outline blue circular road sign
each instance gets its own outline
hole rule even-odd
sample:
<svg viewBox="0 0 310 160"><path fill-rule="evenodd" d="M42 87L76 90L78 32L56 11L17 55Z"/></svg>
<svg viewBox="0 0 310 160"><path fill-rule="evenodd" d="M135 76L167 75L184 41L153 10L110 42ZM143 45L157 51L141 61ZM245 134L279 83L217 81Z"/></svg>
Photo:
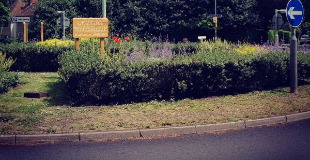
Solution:
<svg viewBox="0 0 310 160"><path fill-rule="evenodd" d="M290 0L287 5L286 11L286 15L287 19L292 26L293 27L298 27L301 23L303 18L304 12L302 4L300 1L301 0Z"/></svg>

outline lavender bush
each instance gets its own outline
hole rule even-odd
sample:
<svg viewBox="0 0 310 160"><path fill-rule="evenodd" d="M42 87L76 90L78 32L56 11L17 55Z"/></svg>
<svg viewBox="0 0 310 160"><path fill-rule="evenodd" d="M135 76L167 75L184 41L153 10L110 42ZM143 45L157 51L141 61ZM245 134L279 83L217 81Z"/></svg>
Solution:
<svg viewBox="0 0 310 160"><path fill-rule="evenodd" d="M172 46L170 42L166 41L164 42L146 42L143 44L138 45L133 48L135 49L129 50L125 50L125 59L131 62L143 61L150 60L163 59L172 58L174 54L172 52Z"/></svg>
<svg viewBox="0 0 310 160"><path fill-rule="evenodd" d="M289 46L284 46L276 47L272 45L266 45L268 44L261 45L257 45L242 43L235 44L224 40L219 39L215 39L211 40L201 43L180 43L176 44L172 43L167 40L163 40L160 38L154 39L147 41L140 41L134 38L133 38L128 41L124 41L124 40L120 43L115 43L111 40L107 45L108 51L112 51L112 54L119 54L123 55L121 59L126 60L130 62L149 61L159 60L164 59L170 59L174 58L179 55L184 56L188 56L194 54L213 54L222 53L231 54L254 55L258 55L265 54L271 52L289 52ZM298 52L305 53L310 53L310 46L302 46L298 48Z"/></svg>

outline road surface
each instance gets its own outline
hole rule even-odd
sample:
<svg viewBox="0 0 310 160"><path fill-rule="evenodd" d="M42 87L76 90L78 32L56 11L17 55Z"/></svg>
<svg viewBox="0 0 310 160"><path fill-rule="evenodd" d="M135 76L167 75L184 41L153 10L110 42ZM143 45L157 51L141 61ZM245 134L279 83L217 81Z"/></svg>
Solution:
<svg viewBox="0 0 310 160"><path fill-rule="evenodd" d="M154 139L108 142L83 142L27 146L0 146L0 159L3 160L210 160L286 160L310 160L310 120L302 121L283 125L268 127L251 128L239 131L231 131L224 133L197 135L191 135L173 138Z"/></svg>

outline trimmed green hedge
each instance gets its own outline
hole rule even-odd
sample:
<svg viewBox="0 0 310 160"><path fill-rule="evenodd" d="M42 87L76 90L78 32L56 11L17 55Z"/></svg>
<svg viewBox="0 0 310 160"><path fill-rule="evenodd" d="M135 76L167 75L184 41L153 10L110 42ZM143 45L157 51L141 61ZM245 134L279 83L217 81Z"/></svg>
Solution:
<svg viewBox="0 0 310 160"><path fill-rule="evenodd" d="M62 54L67 51L74 50L74 46L65 47L61 46L47 46L37 45L34 43L12 43L8 44L0 43L0 52L4 53L9 57L10 57L16 61L11 68L12 71L38 72L53 72L57 71L59 67L58 60L58 56ZM197 53L199 50L199 43L182 43L174 44L170 46L160 46L166 48L160 49L156 49L156 45L152 46L152 42L143 42L139 41L137 45L131 44L138 41L123 44L123 46L113 43L108 43L105 47L108 52L112 54L119 54L119 52L125 48L129 48L128 51L133 53L135 47L143 51L147 55L151 50L157 52L162 52L162 50L170 50L176 54L186 54ZM83 43L81 45L82 50L97 50L98 46L97 41L92 42L94 43L89 42ZM163 45L163 43L159 43L158 45Z"/></svg>
<svg viewBox="0 0 310 160"><path fill-rule="evenodd" d="M290 42L291 33L290 31L280 30L278 31L279 39L280 43L282 39L284 39L284 43L289 44ZM274 30L269 30L268 33L268 39L270 43L274 43L275 41L275 35Z"/></svg>
<svg viewBox="0 0 310 160"><path fill-rule="evenodd" d="M57 71L59 67L58 60L58 56L63 53L69 50L73 50L73 47L57 47L53 46L53 47L35 45L34 43L21 43L1 44L0 42L0 52L6 53L7 57L10 57L17 61L12 65L11 70L14 71L36 72L53 72Z"/></svg>
<svg viewBox="0 0 310 160"><path fill-rule="evenodd" d="M68 52L60 56L60 63L61 67L59 71L62 78L66 83L74 99L79 103L89 103L93 104L112 103L127 103L141 101L147 101L157 99L178 99L187 97L191 98L202 97L217 94L238 93L246 91L259 90L289 85L289 53L270 53L259 55L243 55L220 53L215 54L209 53L197 54L193 54L189 56L182 56L169 60L157 60L149 62L139 62L131 63L124 61L105 60L102 62L97 54L87 50L87 52ZM309 54L299 54L299 79L310 78L310 58Z"/></svg>
<svg viewBox="0 0 310 160"><path fill-rule="evenodd" d="M0 72L0 94L8 91L9 89L18 85L19 81L18 75L16 73Z"/></svg>

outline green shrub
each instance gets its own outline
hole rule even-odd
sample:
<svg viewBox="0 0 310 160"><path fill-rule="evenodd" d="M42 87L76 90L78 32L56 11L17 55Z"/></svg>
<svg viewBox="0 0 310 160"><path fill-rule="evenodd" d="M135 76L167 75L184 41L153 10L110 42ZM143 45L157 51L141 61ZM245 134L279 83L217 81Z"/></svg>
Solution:
<svg viewBox="0 0 310 160"><path fill-rule="evenodd" d="M269 43L275 43L275 37L274 30L269 30L268 33L268 37Z"/></svg>
<svg viewBox="0 0 310 160"><path fill-rule="evenodd" d="M309 53L299 53L297 57L298 61L298 78L302 80L305 80L310 79L310 58Z"/></svg>
<svg viewBox="0 0 310 160"><path fill-rule="evenodd" d="M77 103L90 103L94 104L111 103L127 103L139 101L147 101L157 99L178 99L188 97L192 98L218 94L236 93L247 91L266 89L289 85L289 54L284 52L274 52L258 55L241 55L230 53L219 52L215 54L209 52L194 54L187 56L178 56L172 59L165 59L154 61L139 61L134 63L123 60L106 59L102 62L97 53L91 51L77 52L71 51L60 56L60 68L59 72ZM309 54L299 55L299 79L309 78Z"/></svg>
<svg viewBox="0 0 310 160"><path fill-rule="evenodd" d="M282 42L282 39L284 43L289 44L290 42L291 33L290 31L280 30L278 32L279 37L279 41ZM274 30L269 30L268 33L268 39L270 43L274 43L275 41L275 35Z"/></svg>
<svg viewBox="0 0 310 160"><path fill-rule="evenodd" d="M17 40L13 38L0 38L0 43L9 44L11 43L20 41L21 40Z"/></svg>
<svg viewBox="0 0 310 160"><path fill-rule="evenodd" d="M198 43L188 42L190 43L178 43L174 45L173 44L172 52L175 54L185 54L198 53L200 50L200 44Z"/></svg>
<svg viewBox="0 0 310 160"><path fill-rule="evenodd" d="M290 31L280 30L279 31L279 40L281 41L283 38L284 43L289 44L290 42L291 32Z"/></svg>
<svg viewBox="0 0 310 160"><path fill-rule="evenodd" d="M16 71L21 71L40 72L53 71L57 71L59 67L58 60L58 56L64 52L68 50L73 50L73 46L67 47L44 46L36 45L33 43L13 43L9 44L0 44L0 51L4 53L9 57L10 57L15 60L15 63L12 65L11 70Z"/></svg>
<svg viewBox="0 0 310 160"><path fill-rule="evenodd" d="M12 65L13 65L14 61L12 58L8 58L7 60L6 55L7 54L3 54L1 51L0 53L0 72L3 71L8 71Z"/></svg>
<svg viewBox="0 0 310 160"><path fill-rule="evenodd" d="M6 55L0 52L0 94L6 92L12 87L13 87L17 86L18 82L18 77L16 73L9 73L7 72L10 68L14 62L14 60L10 58L6 58Z"/></svg>
<svg viewBox="0 0 310 160"><path fill-rule="evenodd" d="M235 45L225 40L221 40L220 38L216 38L214 39L202 42L200 46L202 51L205 52L231 52L232 48L236 47L235 46Z"/></svg>
<svg viewBox="0 0 310 160"><path fill-rule="evenodd" d="M9 89L18 85L19 81L18 75L16 73L12 73L4 72L0 71L0 94L8 91Z"/></svg>

